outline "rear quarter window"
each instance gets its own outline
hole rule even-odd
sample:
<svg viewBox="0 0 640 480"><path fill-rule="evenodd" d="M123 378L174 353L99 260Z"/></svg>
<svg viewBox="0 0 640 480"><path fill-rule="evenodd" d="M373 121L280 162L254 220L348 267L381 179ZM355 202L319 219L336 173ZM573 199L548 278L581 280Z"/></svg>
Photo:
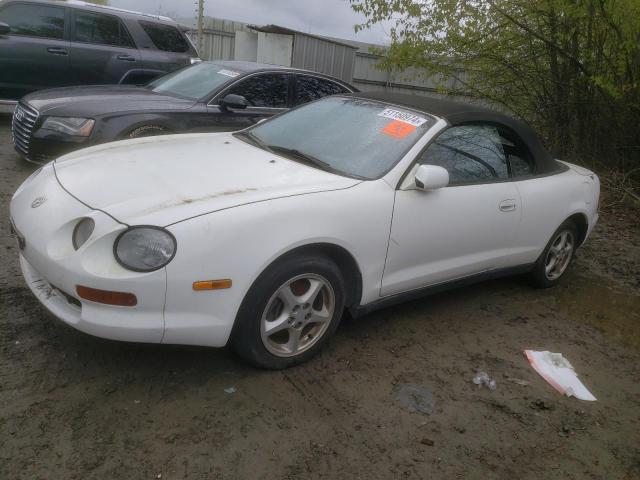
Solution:
<svg viewBox="0 0 640 480"><path fill-rule="evenodd" d="M184 53L189 51L190 47L187 41L181 32L174 26L144 21L139 21L139 23L157 49L162 51L178 53Z"/></svg>

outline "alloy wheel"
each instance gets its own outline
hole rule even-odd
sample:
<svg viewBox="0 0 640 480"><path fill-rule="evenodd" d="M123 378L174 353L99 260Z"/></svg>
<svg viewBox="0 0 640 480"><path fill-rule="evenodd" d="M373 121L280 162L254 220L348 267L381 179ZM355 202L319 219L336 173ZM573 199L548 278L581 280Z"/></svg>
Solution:
<svg viewBox="0 0 640 480"><path fill-rule="evenodd" d="M317 274L304 274L295 277L280 286L268 301L261 318L261 335L262 341L267 350L274 355L281 357L290 357L295 356L311 348L323 335L327 330L333 317L335 309L335 293L329 281Z"/></svg>
<svg viewBox="0 0 640 480"><path fill-rule="evenodd" d="M568 230L562 230L554 239L548 252L545 262L545 274L548 280L553 281L559 278L564 272L569 264L572 257L575 243L574 237L572 232Z"/></svg>

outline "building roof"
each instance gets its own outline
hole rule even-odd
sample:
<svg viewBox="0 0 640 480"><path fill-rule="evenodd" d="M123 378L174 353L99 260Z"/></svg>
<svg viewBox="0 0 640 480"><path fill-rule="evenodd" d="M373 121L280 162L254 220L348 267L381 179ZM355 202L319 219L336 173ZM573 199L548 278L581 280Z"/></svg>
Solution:
<svg viewBox="0 0 640 480"><path fill-rule="evenodd" d="M443 119L452 125L482 121L499 124L507 127L516 133L526 144L535 160L535 174L542 174L554 172L562 168L546 150L534 130L525 122L521 120L485 107L445 99L414 95L383 92L362 92L351 95L359 98L378 101L421 111Z"/></svg>

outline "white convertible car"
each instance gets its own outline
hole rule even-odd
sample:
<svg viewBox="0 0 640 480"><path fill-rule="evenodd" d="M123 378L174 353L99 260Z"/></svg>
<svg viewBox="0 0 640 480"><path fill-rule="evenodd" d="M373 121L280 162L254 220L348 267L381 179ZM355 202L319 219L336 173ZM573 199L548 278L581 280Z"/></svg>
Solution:
<svg viewBox="0 0 640 480"><path fill-rule="evenodd" d="M69 154L43 167L24 182L11 201L12 226L20 246L20 264L29 287L53 314L80 331L117 340L222 347L230 341L242 357L261 367L282 368L306 361L318 351L335 330L346 308L356 315L443 288L506 274L528 273L537 285L547 287L558 282L598 219L599 180L592 171L552 159L526 124L498 113L473 106L420 97L385 94L356 94L325 98L236 133L192 134L147 138L106 144Z"/></svg>

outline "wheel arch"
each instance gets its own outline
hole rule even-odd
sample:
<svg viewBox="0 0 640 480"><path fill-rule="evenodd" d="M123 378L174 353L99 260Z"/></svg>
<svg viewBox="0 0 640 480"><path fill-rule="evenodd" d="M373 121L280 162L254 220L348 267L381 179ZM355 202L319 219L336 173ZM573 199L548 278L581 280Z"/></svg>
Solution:
<svg viewBox="0 0 640 480"><path fill-rule="evenodd" d="M577 226L578 232L577 247L581 246L585 240L587 235L588 229L588 219L587 215L581 212L577 212L569 216L565 221L570 220Z"/></svg>
<svg viewBox="0 0 640 480"><path fill-rule="evenodd" d="M344 247L334 243L326 242L317 242L298 246L281 254L268 265L263 271L264 271L281 261L292 256L308 254L320 254L326 256L335 262L343 275L345 286L345 308L359 305L362 292L362 275L361 270L354 256Z"/></svg>

